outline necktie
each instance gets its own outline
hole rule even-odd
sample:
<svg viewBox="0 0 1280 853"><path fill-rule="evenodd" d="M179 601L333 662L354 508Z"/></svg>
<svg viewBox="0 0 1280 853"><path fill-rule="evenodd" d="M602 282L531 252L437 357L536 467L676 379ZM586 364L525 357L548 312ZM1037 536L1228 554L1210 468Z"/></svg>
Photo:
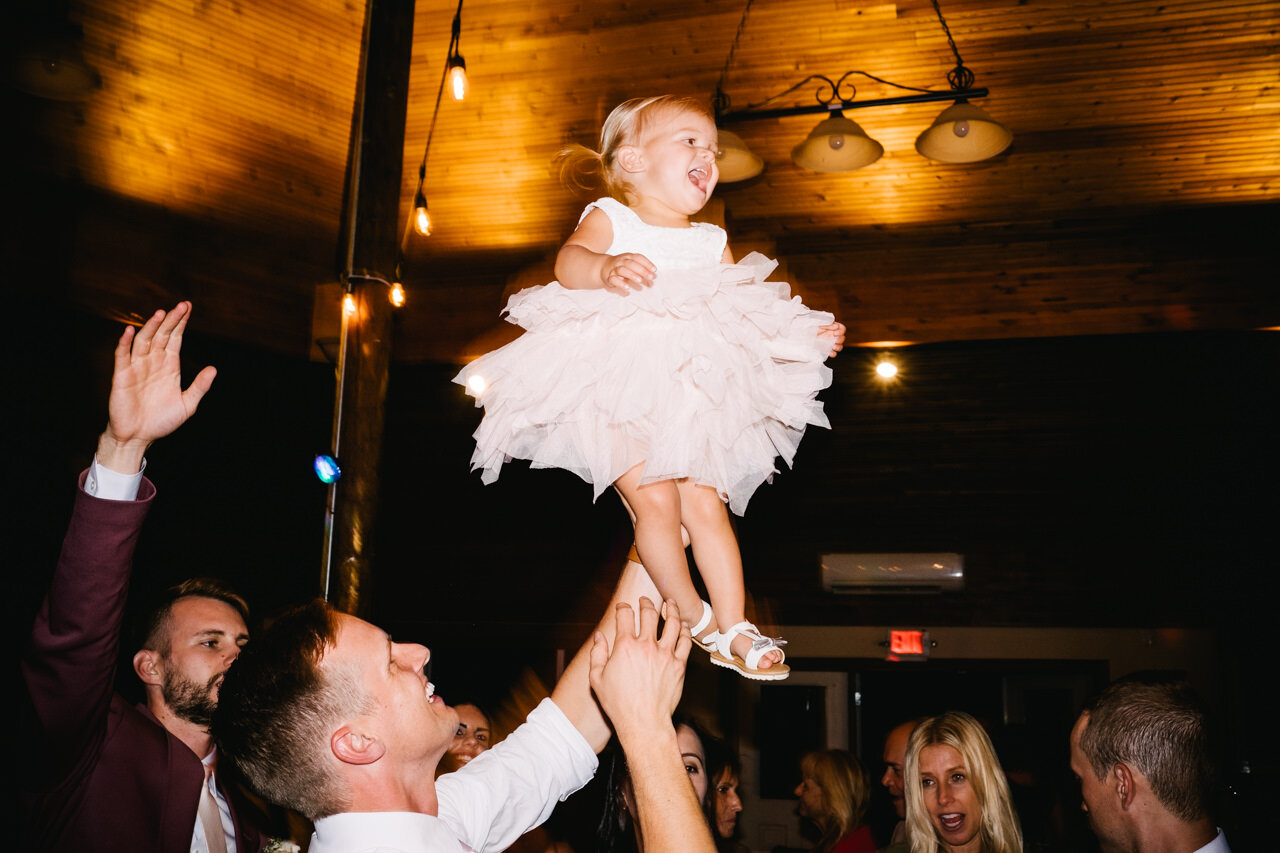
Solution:
<svg viewBox="0 0 1280 853"><path fill-rule="evenodd" d="M202 786L198 810L199 819L203 827L208 853L226 853L226 842L219 807L211 791L209 783L213 770L212 765L204 765L204 782Z"/></svg>

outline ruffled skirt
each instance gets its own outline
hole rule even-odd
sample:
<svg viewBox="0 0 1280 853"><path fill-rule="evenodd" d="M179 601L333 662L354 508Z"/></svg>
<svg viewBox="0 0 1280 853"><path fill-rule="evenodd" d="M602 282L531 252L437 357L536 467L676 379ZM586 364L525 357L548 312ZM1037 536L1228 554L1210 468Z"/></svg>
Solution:
<svg viewBox="0 0 1280 853"><path fill-rule="evenodd" d="M831 370L824 364L832 339L818 336L819 327L833 322L832 314L808 310L785 283L763 281L777 263L753 252L737 264L659 273L652 287L622 296L603 290L568 290L555 282L516 293L505 308L505 318L527 330L519 339L472 362L455 377L486 411L477 432L471 469L481 469L484 483L496 481L503 463L513 458L527 459L534 466L569 469L593 485L595 498L636 464L644 462L641 484L684 477L715 488L739 516L757 487L772 477L778 456L790 466L807 425L830 426L816 394L831 383Z"/></svg>

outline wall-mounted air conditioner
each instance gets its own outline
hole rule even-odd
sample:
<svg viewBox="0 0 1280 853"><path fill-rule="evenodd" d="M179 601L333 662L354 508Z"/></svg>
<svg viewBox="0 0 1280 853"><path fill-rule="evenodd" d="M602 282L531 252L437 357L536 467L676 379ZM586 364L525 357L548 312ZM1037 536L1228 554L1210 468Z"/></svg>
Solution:
<svg viewBox="0 0 1280 853"><path fill-rule="evenodd" d="M841 594L932 594L962 590L964 585L963 556L955 553L840 553L821 555L822 586L825 591Z"/></svg>

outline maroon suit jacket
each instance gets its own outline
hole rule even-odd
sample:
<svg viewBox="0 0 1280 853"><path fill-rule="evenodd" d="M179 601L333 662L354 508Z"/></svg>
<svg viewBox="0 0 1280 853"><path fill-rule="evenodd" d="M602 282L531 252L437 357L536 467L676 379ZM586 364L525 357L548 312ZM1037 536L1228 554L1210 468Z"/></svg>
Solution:
<svg viewBox="0 0 1280 853"><path fill-rule="evenodd" d="M114 680L133 554L141 527L156 489L144 478L136 501L106 501L77 491L74 511L50 589L37 616L21 667L29 701L23 733L37 760L23 765L27 770L21 786L29 843L39 850L189 852L197 814L199 791L204 778L200 759L181 741L168 732L144 706L132 706L114 691ZM236 816L237 853L257 853L266 839L255 830L242 824Z"/></svg>

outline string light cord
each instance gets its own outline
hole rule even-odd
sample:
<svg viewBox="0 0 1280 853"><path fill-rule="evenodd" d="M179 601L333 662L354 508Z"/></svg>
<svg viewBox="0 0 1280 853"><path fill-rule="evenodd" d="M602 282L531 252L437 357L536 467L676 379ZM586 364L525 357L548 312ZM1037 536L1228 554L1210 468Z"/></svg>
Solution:
<svg viewBox="0 0 1280 853"><path fill-rule="evenodd" d="M459 0L456 12L451 25L451 37L438 87L427 139L418 172L418 180L415 195L415 203L417 198L423 197L427 162L437 120L443 92L449 72L452 59L460 41L461 13L464 0ZM412 226L412 215L409 226L406 230L405 237L402 241L402 247Z"/></svg>

